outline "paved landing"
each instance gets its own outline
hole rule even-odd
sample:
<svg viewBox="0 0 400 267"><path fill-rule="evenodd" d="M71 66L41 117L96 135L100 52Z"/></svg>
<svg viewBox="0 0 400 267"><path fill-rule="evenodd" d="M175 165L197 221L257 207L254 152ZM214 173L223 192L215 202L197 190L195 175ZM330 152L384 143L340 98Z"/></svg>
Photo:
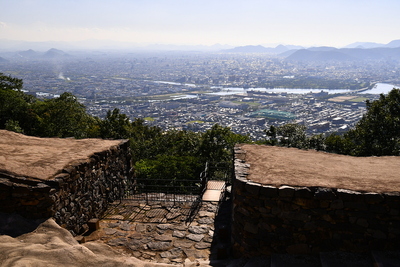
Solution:
<svg viewBox="0 0 400 267"><path fill-rule="evenodd" d="M212 201L212 202L216 201L220 201L222 194L225 188L225 182L223 181L212 181L212 180L207 182L206 190L202 198L203 201Z"/></svg>

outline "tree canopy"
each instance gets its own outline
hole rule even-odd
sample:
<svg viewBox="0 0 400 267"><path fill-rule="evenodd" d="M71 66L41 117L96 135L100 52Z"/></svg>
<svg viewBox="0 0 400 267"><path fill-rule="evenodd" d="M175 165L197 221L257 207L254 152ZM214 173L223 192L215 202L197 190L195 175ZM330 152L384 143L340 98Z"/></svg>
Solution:
<svg viewBox="0 0 400 267"><path fill-rule="evenodd" d="M358 156L367 156L400 155L400 89L392 89L387 95L381 94L378 100L366 102L367 111L358 123L355 128L348 131L344 136L343 144L347 153Z"/></svg>

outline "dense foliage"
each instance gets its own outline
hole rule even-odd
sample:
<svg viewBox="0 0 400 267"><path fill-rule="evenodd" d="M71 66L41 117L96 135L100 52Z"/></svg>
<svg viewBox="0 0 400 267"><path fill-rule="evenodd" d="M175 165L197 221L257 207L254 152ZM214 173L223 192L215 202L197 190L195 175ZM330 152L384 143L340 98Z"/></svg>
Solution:
<svg viewBox="0 0 400 267"><path fill-rule="evenodd" d="M334 152L344 154L348 154L358 156L371 156L400 155L400 89L393 89L386 95L381 94L379 99L372 102L366 101L367 111L358 123L355 128L350 130L342 136L333 135L328 137L326 142L328 147Z"/></svg>

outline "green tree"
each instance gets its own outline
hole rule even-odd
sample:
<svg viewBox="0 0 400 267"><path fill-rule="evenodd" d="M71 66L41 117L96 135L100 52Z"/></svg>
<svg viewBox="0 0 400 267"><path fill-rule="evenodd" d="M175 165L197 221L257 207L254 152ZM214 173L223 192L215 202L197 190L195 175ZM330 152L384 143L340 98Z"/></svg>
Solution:
<svg viewBox="0 0 400 267"><path fill-rule="evenodd" d="M119 139L126 139L131 137L132 133L132 126L128 117L124 113L123 115L117 107L113 110L108 110L105 119L100 122L100 135L102 138Z"/></svg>
<svg viewBox="0 0 400 267"><path fill-rule="evenodd" d="M267 137L266 141L265 139L265 144L271 145L274 146L278 144L277 131L276 127L272 125L271 125L269 129L264 131Z"/></svg>
<svg viewBox="0 0 400 267"><path fill-rule="evenodd" d="M0 129L5 129L7 124L9 128L13 125L18 125L23 130L21 127L23 127L30 122L29 117L29 109L30 105L34 102L34 98L25 94L21 91L23 83L21 79L13 78L9 76L6 76L0 73Z"/></svg>
<svg viewBox="0 0 400 267"><path fill-rule="evenodd" d="M390 155L400 155L400 89L392 89L387 95L381 94L379 99L371 102L367 100L366 105L367 111L361 119L356 125L354 129L349 130L344 136L345 139L350 148L348 152L353 155L360 156L369 156L373 155L377 156Z"/></svg>
<svg viewBox="0 0 400 267"><path fill-rule="evenodd" d="M135 163L135 174L138 179L145 179L158 180L156 181L150 181L146 184L153 184L157 186L173 185L177 186L181 186L188 185L193 183L176 184L175 181L180 180L189 180L196 181L199 177L200 172L204 167L199 162L196 157L192 156L180 156L160 154L161 155L157 155L155 159L143 159Z"/></svg>
<svg viewBox="0 0 400 267"><path fill-rule="evenodd" d="M236 144L241 143L251 143L249 136L245 135L236 134L231 131L229 127L223 127L218 124L214 124L211 129L207 130L202 136L200 145L199 150L199 155L203 162L228 162L232 160L233 154L233 149Z"/></svg>
<svg viewBox="0 0 400 267"><path fill-rule="evenodd" d="M308 144L308 148L312 149L325 151L326 149L326 145L325 143L326 139L324 135L325 134L316 134L318 135L313 135L310 137L309 137L307 142Z"/></svg>
<svg viewBox="0 0 400 267"><path fill-rule="evenodd" d="M11 119L10 119L6 122L5 127L5 129L9 131L11 131L19 133L24 133L23 129L20 126L18 121L15 121Z"/></svg>
<svg viewBox="0 0 400 267"><path fill-rule="evenodd" d="M60 137L62 138L67 137L84 138L89 137L88 133L90 129L96 121L89 115L87 113L84 105L80 104L75 96L70 93L63 93L60 97L42 101L38 101L32 106L38 122L34 129L32 129L32 134L44 137Z"/></svg>
<svg viewBox="0 0 400 267"><path fill-rule="evenodd" d="M309 141L306 135L306 126L298 124L293 123L289 123L278 127L272 126L266 131L267 137L266 144L282 146L289 147L294 147L304 149L309 148Z"/></svg>
<svg viewBox="0 0 400 267"><path fill-rule="evenodd" d="M326 136L324 144L325 144L325 151L332 153L356 156L354 147L354 144L350 137L352 134L348 132L342 135L336 134L338 133L333 133L327 136Z"/></svg>
<svg viewBox="0 0 400 267"><path fill-rule="evenodd" d="M162 142L163 131L160 127L150 126L146 125L144 119L137 118L131 123L132 131L130 139L130 143L132 154L133 163L143 159L154 159L160 152L159 146Z"/></svg>
<svg viewBox="0 0 400 267"><path fill-rule="evenodd" d="M19 91L22 89L23 85L23 80L9 76L7 76L2 73L0 73L0 89L7 90L12 90Z"/></svg>

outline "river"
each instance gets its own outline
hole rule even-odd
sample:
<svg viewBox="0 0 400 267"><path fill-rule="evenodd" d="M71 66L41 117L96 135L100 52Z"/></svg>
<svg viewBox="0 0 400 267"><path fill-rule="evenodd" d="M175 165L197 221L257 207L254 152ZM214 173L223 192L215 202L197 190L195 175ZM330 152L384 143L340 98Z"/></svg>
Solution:
<svg viewBox="0 0 400 267"><path fill-rule="evenodd" d="M231 95L247 93L247 91L258 91L270 93L278 93L299 94L318 93L322 92L326 92L330 94L349 93L355 90L345 89L311 89L289 88L275 88L271 89L263 88L256 88L246 89L242 88L230 87L224 88L220 87L220 91L217 92L209 93L211 95ZM358 93L361 94L382 94L380 93L386 94L394 88L398 88L400 87L389 84L381 83L377 83L374 88L364 91ZM217 86L213 89L218 88Z"/></svg>

